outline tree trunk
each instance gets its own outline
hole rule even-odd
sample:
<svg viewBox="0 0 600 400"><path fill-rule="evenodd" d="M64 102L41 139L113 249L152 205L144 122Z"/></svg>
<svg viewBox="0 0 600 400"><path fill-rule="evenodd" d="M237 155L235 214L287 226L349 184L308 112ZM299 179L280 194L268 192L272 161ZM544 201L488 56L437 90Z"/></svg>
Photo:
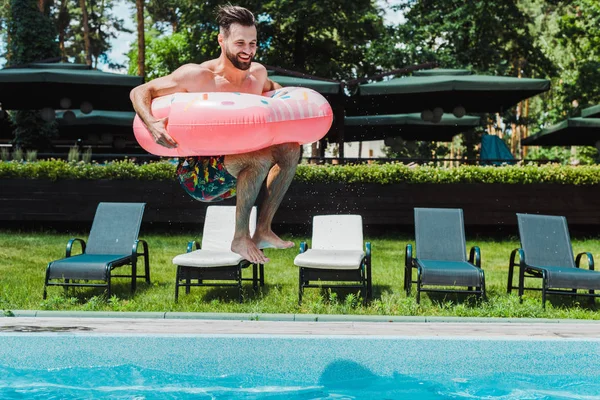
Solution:
<svg viewBox="0 0 600 400"><path fill-rule="evenodd" d="M145 77L145 44L144 9L144 0L136 0L137 18L138 47L138 75L144 77Z"/></svg>
<svg viewBox="0 0 600 400"><path fill-rule="evenodd" d="M92 62L90 50L90 36L88 18L87 8L85 0L79 0L80 6L82 13L82 20L84 36L84 41L86 61L87 65L91 66Z"/></svg>
<svg viewBox="0 0 600 400"><path fill-rule="evenodd" d="M58 19L59 41L59 46L61 57L61 62L66 62L67 60L65 45L65 33L66 29L69 25L69 16L67 10L67 0L61 0Z"/></svg>

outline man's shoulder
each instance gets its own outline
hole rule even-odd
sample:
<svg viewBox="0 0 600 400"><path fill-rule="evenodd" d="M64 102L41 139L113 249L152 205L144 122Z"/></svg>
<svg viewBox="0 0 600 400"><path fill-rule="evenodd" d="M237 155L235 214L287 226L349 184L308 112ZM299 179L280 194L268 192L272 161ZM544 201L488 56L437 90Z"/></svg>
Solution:
<svg viewBox="0 0 600 400"><path fill-rule="evenodd" d="M259 75L267 75L267 70L265 66L261 64L256 62L252 62L251 67L251 73Z"/></svg>
<svg viewBox="0 0 600 400"><path fill-rule="evenodd" d="M199 64L191 63L185 64L179 67L176 71L178 73L184 75L192 74L196 75L212 74L213 72L208 64L206 63Z"/></svg>

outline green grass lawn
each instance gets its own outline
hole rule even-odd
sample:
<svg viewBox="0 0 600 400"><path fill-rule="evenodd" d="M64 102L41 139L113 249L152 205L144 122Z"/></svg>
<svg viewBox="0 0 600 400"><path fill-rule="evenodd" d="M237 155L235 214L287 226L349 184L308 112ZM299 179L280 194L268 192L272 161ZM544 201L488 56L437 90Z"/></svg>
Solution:
<svg viewBox="0 0 600 400"><path fill-rule="evenodd" d="M589 306L586 298L569 299L550 295L546 310L542 309L540 292L527 292L521 305L516 294L507 295L506 290L509 256L512 249L518 247L518 239L500 240L481 238L467 241L468 247L477 245L481 248L482 263L486 276L488 300L482 302L462 295L422 294L421 304L417 305L414 295L407 297L403 290L404 247L413 240L410 236L366 237L372 244L373 300L364 307L357 295L349 290L306 289L302 305L298 306L298 270L293 264L299 242L307 238L286 236L297 243L296 249L286 250L265 250L266 255L272 259L265 267L265 287L255 293L248 282L244 284L245 302L238 304L236 288L193 287L189 296L181 290L178 304L174 300L175 267L170 263L174 256L185 251L187 242L194 237L189 234L158 234L140 235L149 243L152 284L148 285L139 280L137 292L132 296L129 291L129 279L117 279L113 281L113 297L107 300L103 291L97 288L75 288L66 292L60 287L49 287L47 300L42 299L45 269L48 262L63 257L67 241L72 237L88 238L84 235L44 232L0 231L0 310L25 310L154 311L264 313L357 314L370 315L505 317L531 317L600 319L600 314L595 307ZM574 253L589 251L600 258L600 238L573 240Z"/></svg>

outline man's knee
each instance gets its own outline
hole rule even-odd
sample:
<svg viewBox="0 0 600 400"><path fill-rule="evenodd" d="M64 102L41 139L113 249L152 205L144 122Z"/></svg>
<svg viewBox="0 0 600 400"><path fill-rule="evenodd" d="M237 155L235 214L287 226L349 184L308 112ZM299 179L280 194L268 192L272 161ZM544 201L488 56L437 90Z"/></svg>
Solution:
<svg viewBox="0 0 600 400"><path fill-rule="evenodd" d="M300 144L296 143L284 143L273 146L275 158L277 162L298 163L300 158L301 152L301 148Z"/></svg>

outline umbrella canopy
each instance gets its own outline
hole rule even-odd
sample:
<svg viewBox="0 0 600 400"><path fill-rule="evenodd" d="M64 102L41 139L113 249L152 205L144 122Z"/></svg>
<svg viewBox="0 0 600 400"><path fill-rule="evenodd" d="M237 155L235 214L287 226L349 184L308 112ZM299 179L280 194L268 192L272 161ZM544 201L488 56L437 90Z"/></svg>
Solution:
<svg viewBox="0 0 600 400"><path fill-rule="evenodd" d="M600 140L600 118L570 118L550 127L542 130L539 132L522 140L522 146L584 146L586 145L593 146Z"/></svg>
<svg viewBox="0 0 600 400"><path fill-rule="evenodd" d="M341 87L340 83L321 80L301 78L274 74L269 71L269 79L274 81L285 87L287 86L302 87L310 88L324 95L336 95L341 93Z"/></svg>
<svg viewBox="0 0 600 400"><path fill-rule="evenodd" d="M33 110L46 108L57 109L74 109L90 107L97 110L129 111L133 110L129 96L130 90L144 82L142 77L103 72L81 64L58 63L52 64L41 64L37 63L18 68L5 68L0 71L0 102L4 110Z"/></svg>
<svg viewBox="0 0 600 400"><path fill-rule="evenodd" d="M474 75L465 70L430 70L414 72L413 76L366 84L359 85L358 95L354 99L354 105L350 112L354 115L368 115L418 112L440 108L448 114L456 111L460 114L465 113L500 112L513 106L520 101L549 90L550 86L550 80L496 76Z"/></svg>
<svg viewBox="0 0 600 400"><path fill-rule="evenodd" d="M115 149L122 150L126 148L131 152L144 152L135 139L132 128L135 112L101 111L94 111L86 115L80 111L70 112L61 111L56 113L59 133L59 137L52 142L57 146L70 146L77 143L83 146L92 146L94 151L98 151Z"/></svg>
<svg viewBox="0 0 600 400"><path fill-rule="evenodd" d="M581 115L581 117L586 118L600 118L600 105L596 105L582 110Z"/></svg>
<svg viewBox="0 0 600 400"><path fill-rule="evenodd" d="M454 136L458 134L469 130L479 125L480 121L480 117L466 116L458 119L451 114L444 114L439 123L426 122L422 120L420 114L396 114L394 115L368 116L353 116L345 118L344 131L345 142L356 141L379 140L389 137L400 137L405 140L434 141L451 141Z"/></svg>

